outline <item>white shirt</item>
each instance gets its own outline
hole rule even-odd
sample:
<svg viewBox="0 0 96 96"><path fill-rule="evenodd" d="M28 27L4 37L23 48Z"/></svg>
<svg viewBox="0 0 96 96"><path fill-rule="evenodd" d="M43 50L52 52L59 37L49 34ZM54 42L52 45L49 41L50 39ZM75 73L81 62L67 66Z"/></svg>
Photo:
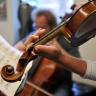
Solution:
<svg viewBox="0 0 96 96"><path fill-rule="evenodd" d="M84 78L92 80L96 80L96 61L91 61L87 60L86 63L87 61L87 68L86 72L84 76Z"/></svg>

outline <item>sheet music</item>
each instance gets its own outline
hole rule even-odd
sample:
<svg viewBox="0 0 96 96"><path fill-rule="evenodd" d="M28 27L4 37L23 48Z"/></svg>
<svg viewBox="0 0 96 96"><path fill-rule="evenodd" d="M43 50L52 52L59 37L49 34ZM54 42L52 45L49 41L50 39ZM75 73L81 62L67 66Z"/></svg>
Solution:
<svg viewBox="0 0 96 96"><path fill-rule="evenodd" d="M17 49L13 47L0 35L0 71L3 66L8 64L9 65L15 66L14 67L16 70L16 66L19 59L21 55L21 54ZM17 90L21 83L24 78L25 75L23 76L21 81L19 81L12 83L6 82L5 79L4 81L0 75L0 90L6 94L8 96L14 96L16 91L17 91ZM27 72L29 67L31 67L31 64L27 69L27 71L25 72Z"/></svg>

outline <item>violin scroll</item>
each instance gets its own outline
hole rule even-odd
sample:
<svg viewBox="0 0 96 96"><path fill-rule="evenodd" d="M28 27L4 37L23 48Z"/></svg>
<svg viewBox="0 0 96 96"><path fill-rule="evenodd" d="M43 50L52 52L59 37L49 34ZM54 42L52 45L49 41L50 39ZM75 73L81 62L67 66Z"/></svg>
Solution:
<svg viewBox="0 0 96 96"><path fill-rule="evenodd" d="M14 82L20 80L22 79L20 78L22 75L23 74L19 72L15 74L14 67L10 65L7 65L3 67L1 71L1 77L5 80L9 82ZM18 77L18 78L15 77L19 76ZM21 76L20 77L20 75L21 75Z"/></svg>
<svg viewBox="0 0 96 96"><path fill-rule="evenodd" d="M5 80L9 82L13 82L21 80L22 77L26 68L27 64L32 60L36 58L38 56L33 55L32 53L31 55L31 49L30 52L28 51L23 54L20 58L18 62L16 72L15 71L13 66L9 65L4 66L1 71L1 77Z"/></svg>

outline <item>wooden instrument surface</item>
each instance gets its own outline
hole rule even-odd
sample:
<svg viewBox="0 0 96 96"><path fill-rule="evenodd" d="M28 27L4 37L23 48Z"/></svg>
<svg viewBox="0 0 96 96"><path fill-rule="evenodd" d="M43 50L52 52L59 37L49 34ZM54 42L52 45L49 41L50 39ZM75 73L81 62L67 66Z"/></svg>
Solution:
<svg viewBox="0 0 96 96"><path fill-rule="evenodd" d="M62 77L64 73L64 67L60 66L60 65L55 63L55 62L52 61L47 59L48 58L42 58L39 63L39 65L37 69L36 69L34 74L30 76L30 78L26 81L23 91L21 92L21 96L30 96L30 95L34 96L53 96L51 92L57 84L58 82L59 84L60 80ZM36 85L46 91L44 95L43 91L41 91L37 89L35 89L32 85L31 87L31 83ZM48 94L46 95L46 92L48 92Z"/></svg>

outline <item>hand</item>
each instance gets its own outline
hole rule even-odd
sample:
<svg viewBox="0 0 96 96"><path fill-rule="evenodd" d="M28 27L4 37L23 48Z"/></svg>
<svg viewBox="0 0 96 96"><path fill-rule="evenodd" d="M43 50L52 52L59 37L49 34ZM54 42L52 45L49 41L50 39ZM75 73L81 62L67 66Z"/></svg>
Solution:
<svg viewBox="0 0 96 96"><path fill-rule="evenodd" d="M46 30L44 29L40 29L42 28L38 29L34 35L29 35L24 43L25 46L27 47L31 44L33 43L38 39L43 36L46 32Z"/></svg>
<svg viewBox="0 0 96 96"><path fill-rule="evenodd" d="M38 29L34 35L30 35L26 38L25 42L19 41L21 42L18 42L15 46L18 50L23 51L25 51L28 46L32 43L36 41L38 39L43 35L46 34L47 31L44 29L40 29L42 28Z"/></svg>
<svg viewBox="0 0 96 96"><path fill-rule="evenodd" d="M70 71L74 72L82 76L84 76L85 72L86 72L87 66L86 61L82 60L83 59L77 58L72 56L66 52L63 54L61 53L60 49L55 46L49 46L43 45L39 45L35 47L35 52L40 55L48 58L56 62L57 63L58 63L64 66L64 68L65 68Z"/></svg>
<svg viewBox="0 0 96 96"><path fill-rule="evenodd" d="M41 55L39 56L43 56L55 61L56 62L58 62L59 59L62 54L61 50L56 46L55 45L51 46L43 45L39 45L37 46L36 46L34 50L36 54Z"/></svg>

